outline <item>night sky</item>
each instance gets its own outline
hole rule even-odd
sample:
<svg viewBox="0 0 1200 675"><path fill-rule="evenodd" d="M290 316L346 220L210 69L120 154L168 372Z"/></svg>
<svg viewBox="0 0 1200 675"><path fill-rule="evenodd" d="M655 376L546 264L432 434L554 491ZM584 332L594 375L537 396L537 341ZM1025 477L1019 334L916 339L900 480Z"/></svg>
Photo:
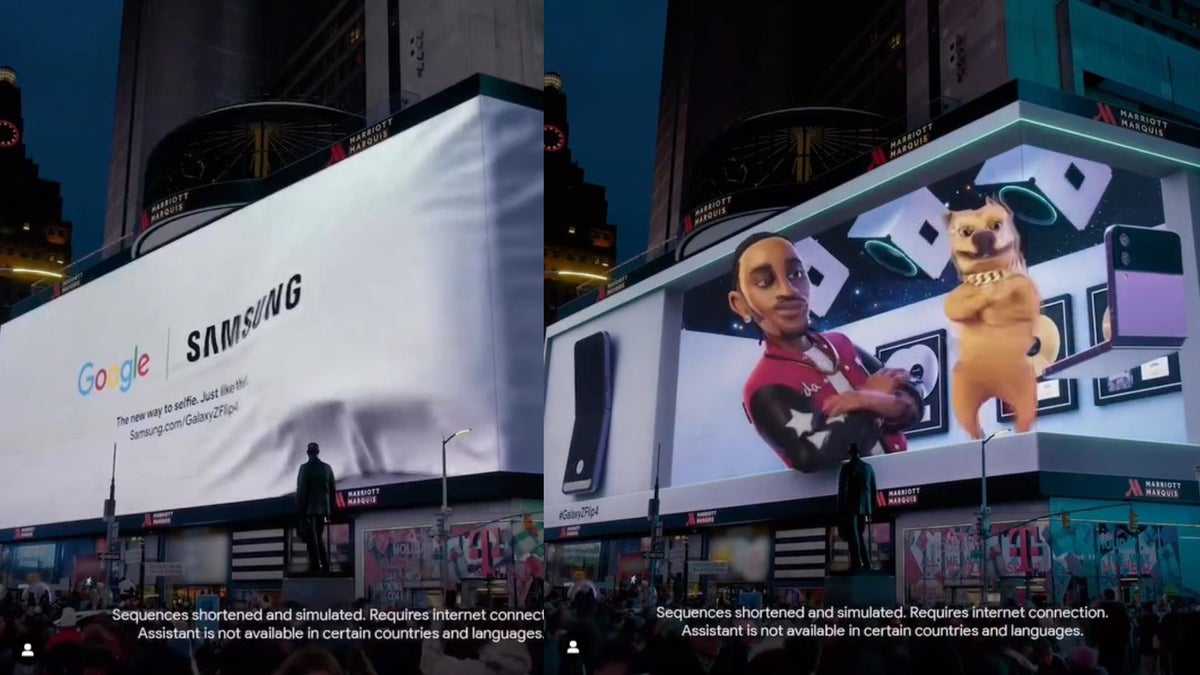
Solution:
<svg viewBox="0 0 1200 675"><path fill-rule="evenodd" d="M646 250L653 175L653 168L667 0L548 0L545 12L545 68L563 76L568 108L572 151L584 170L587 180L607 187L610 223L618 227L618 261L626 260Z"/></svg>
<svg viewBox="0 0 1200 675"><path fill-rule="evenodd" d="M97 249L102 245L108 173L111 146L122 1L118 0L3 0L0 4L0 63L15 68L22 93L27 152L40 166L41 177L62 183L64 218L74 224L73 260Z"/></svg>

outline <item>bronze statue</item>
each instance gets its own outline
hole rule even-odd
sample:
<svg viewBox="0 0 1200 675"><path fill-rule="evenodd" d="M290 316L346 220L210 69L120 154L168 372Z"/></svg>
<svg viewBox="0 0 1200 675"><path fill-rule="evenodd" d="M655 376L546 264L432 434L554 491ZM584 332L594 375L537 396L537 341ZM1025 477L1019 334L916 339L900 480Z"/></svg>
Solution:
<svg viewBox="0 0 1200 675"><path fill-rule="evenodd" d="M323 539L325 527L332 510L332 503L336 488L332 467L318 458L319 444L312 442L307 445L308 461L300 467L297 480L296 505L301 537L306 542L309 572L329 572L328 552Z"/></svg>
<svg viewBox="0 0 1200 675"><path fill-rule="evenodd" d="M858 444L850 444L849 449L850 459L840 468L838 495L839 536L848 543L852 570L871 569L870 553L864 533L872 515L876 490L875 474L871 466L861 459Z"/></svg>

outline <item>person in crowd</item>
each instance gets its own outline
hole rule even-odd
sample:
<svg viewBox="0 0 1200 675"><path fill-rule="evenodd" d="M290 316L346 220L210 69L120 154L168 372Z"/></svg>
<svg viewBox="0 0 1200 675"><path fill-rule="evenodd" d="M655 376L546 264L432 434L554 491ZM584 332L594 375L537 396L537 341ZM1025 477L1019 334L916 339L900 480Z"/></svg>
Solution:
<svg viewBox="0 0 1200 675"><path fill-rule="evenodd" d="M1183 643L1183 629L1184 625L1182 607L1182 603L1178 601L1172 601L1169 612L1160 619L1159 630L1160 650L1162 657L1161 668L1163 675L1177 675L1174 666L1179 648Z"/></svg>
<svg viewBox="0 0 1200 675"><path fill-rule="evenodd" d="M1032 659L1034 655L1034 644L1026 639L1009 639L1000 652L1000 657L1006 668L1007 675L1034 675L1040 670Z"/></svg>
<svg viewBox="0 0 1200 675"><path fill-rule="evenodd" d="M1200 604L1192 606L1181 618L1180 640L1176 646L1173 664L1173 675L1189 675L1193 673L1200 673L1200 619Z"/></svg>
<svg viewBox="0 0 1200 675"><path fill-rule="evenodd" d="M374 666L374 665L361 646L355 645L347 649L346 666L346 675L379 675Z"/></svg>
<svg viewBox="0 0 1200 675"><path fill-rule="evenodd" d="M265 642L233 641L222 648L217 656L219 671L222 675L257 675L276 672L288 657L288 653L280 644L273 642Z"/></svg>
<svg viewBox="0 0 1200 675"><path fill-rule="evenodd" d="M913 672L918 673L936 673L944 675L966 675L961 654L954 640L947 638L931 638L924 639L913 645Z"/></svg>
<svg viewBox="0 0 1200 675"><path fill-rule="evenodd" d="M1032 659L1037 668L1037 675L1070 675L1071 670L1065 658L1056 651L1054 642L1050 640L1041 640L1036 645Z"/></svg>
<svg viewBox="0 0 1200 675"><path fill-rule="evenodd" d="M593 675L638 675L634 669L640 657L630 643L614 640L605 645L602 649Z"/></svg>
<svg viewBox="0 0 1200 675"><path fill-rule="evenodd" d="M423 642L420 663L420 670L423 675L529 675L532 668L532 659L528 650L524 644L513 640L487 643L478 649L478 658L460 658L446 654L442 640L432 639Z"/></svg>
<svg viewBox="0 0 1200 675"><path fill-rule="evenodd" d="M53 650L56 646L69 643L80 643L82 639L82 634L77 625L78 620L75 610L70 607L63 609L57 622L58 630L46 643L46 650Z"/></svg>
<svg viewBox="0 0 1200 675"><path fill-rule="evenodd" d="M794 669L792 672L801 675L815 675L821 658L821 644L818 639L807 637L795 637L785 641L785 648L788 658ZM946 671L934 671L942 673ZM952 672L946 675L954 675Z"/></svg>
<svg viewBox="0 0 1200 675"><path fill-rule="evenodd" d="M12 644L14 640L14 636L11 630L7 615L3 608L3 600L5 596L5 589L0 585L0 675L7 675L11 670L14 662Z"/></svg>
<svg viewBox="0 0 1200 675"><path fill-rule="evenodd" d="M1104 668L1109 675L1128 675L1128 659L1132 628L1125 604L1118 600L1114 589L1109 588L1104 590L1103 599L1097 607L1105 612L1105 617L1096 620L1092 630L1094 646L1100 651L1100 666Z"/></svg>
<svg viewBox="0 0 1200 675"><path fill-rule="evenodd" d="M274 673L274 675L344 675L344 671L336 659L325 648L310 646L298 650L291 654Z"/></svg>
<svg viewBox="0 0 1200 675"><path fill-rule="evenodd" d="M1068 652L1066 659L1071 675L1108 675L1104 668L1100 665L1100 653L1089 647L1077 647Z"/></svg>
<svg viewBox="0 0 1200 675"><path fill-rule="evenodd" d="M1161 627L1159 618L1152 602L1145 602L1142 606L1142 612L1137 618L1139 669L1141 675L1160 675L1159 663L1161 648L1161 641L1159 635Z"/></svg>

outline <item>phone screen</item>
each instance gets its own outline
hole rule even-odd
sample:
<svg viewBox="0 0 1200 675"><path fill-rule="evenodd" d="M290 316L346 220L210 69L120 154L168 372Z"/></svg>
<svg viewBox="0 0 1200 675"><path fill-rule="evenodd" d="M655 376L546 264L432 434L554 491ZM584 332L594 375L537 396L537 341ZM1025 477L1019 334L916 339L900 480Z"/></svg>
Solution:
<svg viewBox="0 0 1200 675"><path fill-rule="evenodd" d="M1187 318L1185 313L1187 288L1183 274L1181 242L1177 234L1168 230L1116 226L1107 235L1112 272L1112 320L1113 334L1124 337L1182 338L1187 336Z"/></svg>
<svg viewBox="0 0 1200 675"><path fill-rule="evenodd" d="M565 471L563 488L564 494L593 492L598 486L606 450L611 402L611 342L608 334L601 332L582 339L575 344L575 419Z"/></svg>
<svg viewBox="0 0 1200 675"><path fill-rule="evenodd" d="M603 333L598 333L579 340L575 346L575 374L576 416L592 414L609 408L609 371L608 336Z"/></svg>

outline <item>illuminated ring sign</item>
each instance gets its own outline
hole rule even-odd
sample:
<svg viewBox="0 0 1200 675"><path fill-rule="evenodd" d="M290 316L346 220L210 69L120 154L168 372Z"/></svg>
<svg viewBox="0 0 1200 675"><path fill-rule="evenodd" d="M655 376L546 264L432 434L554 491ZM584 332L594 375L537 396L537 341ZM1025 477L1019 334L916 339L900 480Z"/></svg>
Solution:
<svg viewBox="0 0 1200 675"><path fill-rule="evenodd" d="M141 231L135 240L131 250L132 257L137 258L204 226L241 207L264 197L272 190L264 181L239 181L199 187L170 196L150 206L141 215Z"/></svg>
<svg viewBox="0 0 1200 675"><path fill-rule="evenodd" d="M796 186L772 186L742 191L724 196L702 205L690 212L684 219L681 235L676 251L676 259L681 260L691 256L796 205Z"/></svg>

